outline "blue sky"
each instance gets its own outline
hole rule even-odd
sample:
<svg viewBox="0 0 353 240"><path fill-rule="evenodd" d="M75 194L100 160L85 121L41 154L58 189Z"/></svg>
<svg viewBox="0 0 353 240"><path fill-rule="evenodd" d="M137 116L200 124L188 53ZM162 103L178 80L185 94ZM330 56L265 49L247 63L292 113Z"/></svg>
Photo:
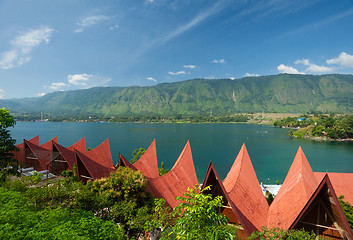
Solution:
<svg viewBox="0 0 353 240"><path fill-rule="evenodd" d="M339 73L353 74L353 0L218 0L102 0L98 1L80 0L62 0L58 1L36 0L0 0L0 98L6 99L11 98L34 97L55 91L79 89L100 86L147 86L167 82L173 82L196 78L227 78L234 79L246 76L271 75L281 73L314 74Z"/></svg>

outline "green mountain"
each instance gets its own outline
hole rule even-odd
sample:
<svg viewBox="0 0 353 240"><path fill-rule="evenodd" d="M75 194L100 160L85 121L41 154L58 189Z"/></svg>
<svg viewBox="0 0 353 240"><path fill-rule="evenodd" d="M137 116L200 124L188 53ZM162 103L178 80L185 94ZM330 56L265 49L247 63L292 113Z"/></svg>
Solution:
<svg viewBox="0 0 353 240"><path fill-rule="evenodd" d="M169 116L177 114L188 115L209 115L211 108L213 115L227 115L236 113L261 112L305 113L311 111L353 113L353 75L332 74L328 75L297 75L281 74L272 76L250 77L235 80L225 79L196 79L172 83L165 83L147 87L100 87L82 90L55 92L41 97L5 100L0 100L0 106L5 107L14 113L25 114L37 114L41 112L60 117L90 114L104 116L129 115L156 115Z"/></svg>

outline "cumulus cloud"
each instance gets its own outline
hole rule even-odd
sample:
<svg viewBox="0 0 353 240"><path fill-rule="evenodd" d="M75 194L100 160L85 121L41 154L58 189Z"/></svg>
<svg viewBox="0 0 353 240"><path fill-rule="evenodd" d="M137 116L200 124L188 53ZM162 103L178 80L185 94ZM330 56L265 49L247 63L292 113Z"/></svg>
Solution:
<svg viewBox="0 0 353 240"><path fill-rule="evenodd" d="M155 78L151 77L147 77L146 79L150 81L157 82L157 80Z"/></svg>
<svg viewBox="0 0 353 240"><path fill-rule="evenodd" d="M278 72L280 73L295 74L305 74L304 72L300 72L296 69L290 66L287 66L283 64L280 64L277 68Z"/></svg>
<svg viewBox="0 0 353 240"><path fill-rule="evenodd" d="M62 82L55 82L57 83L52 83L49 87L50 89L57 90L61 89L63 87L67 86L67 84Z"/></svg>
<svg viewBox="0 0 353 240"><path fill-rule="evenodd" d="M224 63L225 61L225 59L215 59L211 62L214 63Z"/></svg>
<svg viewBox="0 0 353 240"><path fill-rule="evenodd" d="M43 92L37 94L38 97L41 97L47 94Z"/></svg>
<svg viewBox="0 0 353 240"><path fill-rule="evenodd" d="M90 79L93 75L83 73L85 74L78 74L68 75L68 81L70 84L77 85L87 86Z"/></svg>
<svg viewBox="0 0 353 240"><path fill-rule="evenodd" d="M2 89L0 89L0 99L3 99L4 97L5 91Z"/></svg>
<svg viewBox="0 0 353 240"><path fill-rule="evenodd" d="M180 71L176 72L168 72L168 74L173 75L180 75L191 74L188 72L183 71Z"/></svg>
<svg viewBox="0 0 353 240"><path fill-rule="evenodd" d="M194 69L197 67L194 65L185 65L182 67L187 68Z"/></svg>
<svg viewBox="0 0 353 240"><path fill-rule="evenodd" d="M78 22L75 24L79 27L73 32L79 33L82 32L88 28L95 25L99 23L107 20L111 18L110 17L103 15L93 15L83 18Z"/></svg>
<svg viewBox="0 0 353 240"><path fill-rule="evenodd" d="M244 77L257 77L261 75L254 73L256 74L252 73L245 73Z"/></svg>
<svg viewBox="0 0 353 240"><path fill-rule="evenodd" d="M5 69L9 69L13 68L18 67L31 60L31 56L30 55L34 48L38 46L43 43L49 43L51 37L54 29L46 26L43 26L37 29L29 30L21 34L16 37L10 42L13 47L9 50L2 53L0 59L0 68Z"/></svg>
<svg viewBox="0 0 353 240"><path fill-rule="evenodd" d="M303 60L299 60L295 61L295 64L302 64L309 67L305 69L306 74L307 73L324 73L331 72L335 70L335 68L324 66L320 66L312 63L307 59L301 59Z"/></svg>
<svg viewBox="0 0 353 240"><path fill-rule="evenodd" d="M230 80L235 80L237 78L233 77L229 77Z"/></svg>
<svg viewBox="0 0 353 240"><path fill-rule="evenodd" d="M325 62L328 64L336 64L342 67L353 68L353 55L350 55L344 52L343 52L336 58L330 59Z"/></svg>

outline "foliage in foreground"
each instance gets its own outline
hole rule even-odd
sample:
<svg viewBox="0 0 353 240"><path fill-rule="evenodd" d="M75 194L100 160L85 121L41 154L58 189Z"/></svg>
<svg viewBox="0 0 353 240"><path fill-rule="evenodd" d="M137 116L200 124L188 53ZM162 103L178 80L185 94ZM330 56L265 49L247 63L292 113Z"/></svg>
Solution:
<svg viewBox="0 0 353 240"><path fill-rule="evenodd" d="M111 221L105 221L95 216L90 212L80 210L76 210L58 207L52 208L38 208L30 199L19 192L2 187L0 187L0 213L2 217L0 219L0 235L2 239L127 239L122 230L118 225Z"/></svg>
<svg viewBox="0 0 353 240"><path fill-rule="evenodd" d="M340 195L338 198L343 211L351 228L353 229L353 206L348 202L344 201L344 195Z"/></svg>
<svg viewBox="0 0 353 240"><path fill-rule="evenodd" d="M265 227L263 227L260 231L252 233L252 234L249 238L249 239L254 240L278 240L282 239L293 240L304 240L302 239L309 240L316 240L325 239L322 237L318 236L313 232L307 232L304 230L287 230L287 231L277 228L269 229Z"/></svg>
<svg viewBox="0 0 353 240"><path fill-rule="evenodd" d="M222 197L220 196L214 198L209 194L204 194L203 191L211 189L208 187L201 191L199 187L195 187L193 188L189 188L187 192L181 197L176 198L182 202L171 212L165 211L165 208L161 207L164 200L160 200L156 206L156 210L154 218L156 224L163 227L162 239L236 239L236 235L237 231L235 227L227 224L228 220L226 216L218 212L218 208L222 206Z"/></svg>
<svg viewBox="0 0 353 240"><path fill-rule="evenodd" d="M11 138L10 131L7 129L10 127L14 127L15 123L15 122L9 111L4 108L1 108L0 111L0 181L4 181L6 177L7 174L11 173L15 173L17 169L17 160L16 160L11 152L16 150L15 144L15 140Z"/></svg>

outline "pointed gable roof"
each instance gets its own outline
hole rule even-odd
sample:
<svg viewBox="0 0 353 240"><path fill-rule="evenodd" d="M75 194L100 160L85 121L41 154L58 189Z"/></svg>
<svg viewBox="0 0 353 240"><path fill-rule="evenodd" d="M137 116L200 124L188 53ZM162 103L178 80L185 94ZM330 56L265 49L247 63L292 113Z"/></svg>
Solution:
<svg viewBox="0 0 353 240"><path fill-rule="evenodd" d="M313 230L316 234L321 235L325 235L330 237L348 239L353 239L353 233L346 218L338 200L330 180L329 176L326 174L318 186L310 197L306 204L290 227L289 229L300 229L304 228L307 232Z"/></svg>
<svg viewBox="0 0 353 240"><path fill-rule="evenodd" d="M52 150L53 144L51 143L55 142L58 143L58 138L57 136L47 142L39 146L41 147L48 150Z"/></svg>
<svg viewBox="0 0 353 240"><path fill-rule="evenodd" d="M25 158L25 142L16 145L19 151L13 151L12 153L14 154L14 158L18 160L20 162L18 163L24 164ZM37 145L39 145L39 135L36 136L31 139L27 141Z"/></svg>
<svg viewBox="0 0 353 240"><path fill-rule="evenodd" d="M87 157L91 159L97 163L110 169L115 170L111 154L109 142L109 139L106 139L105 141L95 148L91 150L84 153Z"/></svg>
<svg viewBox="0 0 353 240"><path fill-rule="evenodd" d="M285 230L289 229L292 224L306 204L318 185L318 183L311 168L309 163L304 154L300 146L288 173L277 195L271 205L269 211L267 221L267 227L271 228L278 227Z"/></svg>
<svg viewBox="0 0 353 240"><path fill-rule="evenodd" d="M76 149L81 152L86 152L86 146L85 139L84 137L66 149L72 150L70 151L74 151L74 149Z"/></svg>
<svg viewBox="0 0 353 240"><path fill-rule="evenodd" d="M226 190L212 162L210 162L205 178L203 183L202 188L204 188L211 185L211 190L203 192L206 194L212 194L213 197L222 196L223 206L221 210L223 214L229 218L229 222L241 225L243 229L239 229L237 234L240 239L247 239L256 228L242 213L230 198L228 195Z"/></svg>
<svg viewBox="0 0 353 240"><path fill-rule="evenodd" d="M76 161L75 152L67 148L66 148L55 142L53 142L54 146L59 152L63 158L67 163L72 171L73 168L73 164L74 165Z"/></svg>
<svg viewBox="0 0 353 240"><path fill-rule="evenodd" d="M119 151L119 157L118 162L115 167L117 168L121 166L123 167L127 167L132 169L134 170L138 170L127 160L126 159Z"/></svg>
<svg viewBox="0 0 353 240"><path fill-rule="evenodd" d="M36 136L29 140L27 141L32 143L38 145L39 145L39 135L36 135Z"/></svg>
<svg viewBox="0 0 353 240"><path fill-rule="evenodd" d="M329 172L331 173L318 172L314 172L315 178L316 176L317 181L321 181L326 174L328 175L337 195L337 196L344 195L344 201L349 202L352 206L353 204L353 173L337 173Z"/></svg>
<svg viewBox="0 0 353 240"><path fill-rule="evenodd" d="M238 208L247 219L252 223L255 228L247 231L260 230L262 226L265 226L268 209L268 204L264 196L248 153L244 143L241 149L231 168L223 182L225 188L230 199Z"/></svg>
<svg viewBox="0 0 353 240"><path fill-rule="evenodd" d="M153 141L149 147L146 151L140 158L140 159L132 165L138 170L142 172L146 177L151 178L155 178L159 176L158 167L157 156L156 147L156 143L154 139Z"/></svg>
<svg viewBox="0 0 353 240"><path fill-rule="evenodd" d="M194 166L191 149L189 141L188 141L185 146L179 157L173 167L169 172L162 176L154 178L148 178L150 185L149 189L156 198L164 198L167 204L173 208L177 206L180 202L175 197L183 196L189 187L191 188L195 186L198 182Z"/></svg>
<svg viewBox="0 0 353 240"><path fill-rule="evenodd" d="M35 170L40 171L38 170L43 170L47 169L51 161L51 151L26 140L24 140L25 148L26 148L27 146L37 159L39 165L37 167L38 169L35 168ZM27 157L26 155L25 157Z"/></svg>

